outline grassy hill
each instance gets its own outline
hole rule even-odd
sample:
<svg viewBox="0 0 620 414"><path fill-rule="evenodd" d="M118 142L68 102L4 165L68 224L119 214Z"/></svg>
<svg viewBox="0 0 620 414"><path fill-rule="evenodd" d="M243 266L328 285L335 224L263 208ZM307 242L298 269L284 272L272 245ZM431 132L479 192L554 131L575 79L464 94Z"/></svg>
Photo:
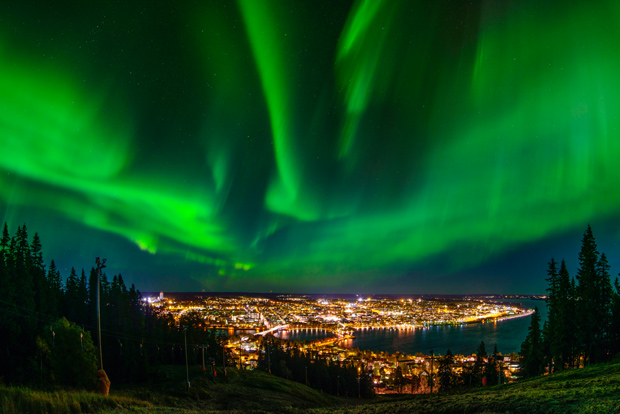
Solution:
<svg viewBox="0 0 620 414"><path fill-rule="evenodd" d="M0 413L90 413L94 412L111 413L131 412L138 413L259 412L269 411L274 412L301 410L317 407L331 407L342 406L344 400L325 394L300 384L258 371L239 371L229 368L225 378L219 370L215 382L207 377L197 367L190 370L191 388L186 390L186 375L184 367L174 366L167 368L161 373L166 379L155 384L117 387L113 381L109 397L104 397L93 392L75 391L38 391L20 387L8 387L0 386Z"/></svg>
<svg viewBox="0 0 620 414"><path fill-rule="evenodd" d="M304 413L420 413L430 414L457 413L607 413L620 412L620 362L574 370L525 381L467 392L426 395L401 395L364 400L339 398L327 395L299 384L260 372L239 372L230 368L226 379L219 374L214 383L197 370L192 371L190 391L185 390L185 370L174 366L165 371L166 381L155 385L115 388L113 383L110 398L87 392L43 392L15 387L0 387L0 413L79 413L88 412L121 413L127 412L140 413L275 412Z"/></svg>
<svg viewBox="0 0 620 414"><path fill-rule="evenodd" d="M475 390L471 392L413 396L401 396L392 400L377 399L362 406L351 408L341 408L326 410L310 410L314 413L328 412L333 413L413 413L436 414L461 413L555 413L559 414L570 413L620 413L620 363L598 365L578 370L569 370L564 372L510 384Z"/></svg>

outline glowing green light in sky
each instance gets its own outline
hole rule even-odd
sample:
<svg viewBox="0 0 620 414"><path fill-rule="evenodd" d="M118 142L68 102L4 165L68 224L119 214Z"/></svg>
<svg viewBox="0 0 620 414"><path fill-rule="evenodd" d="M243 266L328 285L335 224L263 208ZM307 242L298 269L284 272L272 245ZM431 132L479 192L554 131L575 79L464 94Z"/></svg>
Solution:
<svg viewBox="0 0 620 414"><path fill-rule="evenodd" d="M434 117L429 129L438 143L424 157L425 170L419 171L423 184L409 194L409 201L400 208L388 208L377 214L362 214L318 226L310 237L301 229L289 237L304 247L284 252L282 267L289 266L294 256L301 267L316 264L360 263L360 269L394 263L419 262L446 252L451 252L448 262L454 270L480 264L501 252L588 221L594 215L600 217L614 213L620 201L620 193L615 190L620 176L614 160L620 156L620 141L617 137L617 119L609 115L620 109L617 47L610 42L613 18L605 17L609 24L600 24L601 10L587 8L560 15L553 24L542 24L526 4L509 16L481 29L477 47L469 51L460 67L443 69L442 85L434 99ZM378 3L361 3L344 37L340 39L342 57L351 51L359 31L370 30L370 23L377 12ZM372 87L367 73L382 72L381 62L359 60L358 82L351 82L348 108L363 111L367 99L354 99L357 84L366 95ZM474 76L470 85L460 83L467 71ZM411 96L412 112L415 98Z"/></svg>
<svg viewBox="0 0 620 414"><path fill-rule="evenodd" d="M46 186L36 186L38 193L24 194L8 185L0 186L2 197L10 203L23 204L40 204L92 227L124 235L138 244L141 249L156 253L159 244L170 240L213 251L223 252L233 250L232 244L219 223L214 221L213 200L209 194L193 188L165 187L165 182L149 183L150 179L139 179L127 169L131 158L132 132L122 114L113 114L115 121L110 123L103 108L104 98L93 99L90 95L78 89L68 76L59 76L56 71L40 65L34 71L27 64L19 65L15 59L14 65L0 67L0 139L1 150L0 167ZM112 128L116 124L125 128Z"/></svg>
<svg viewBox="0 0 620 414"><path fill-rule="evenodd" d="M387 32L385 24L390 24L390 16L381 20L379 15L386 2L380 1L357 2L357 8L351 13L349 21L341 39L337 65L342 68L341 82L345 91L346 118L341 137L340 156L344 157L349 153L361 119L367 106L371 100L376 73L379 69Z"/></svg>
<svg viewBox="0 0 620 414"><path fill-rule="evenodd" d="M307 204L299 203L300 191L303 184L302 177L294 145L295 139L295 132L293 126L294 113L291 109L294 98L291 94L291 85L287 82L289 69L286 56L290 54L286 40L286 33L281 30L272 10L267 2L257 2L250 0L241 0L239 4L244 17L250 41L259 71L269 111L273 136L273 143L278 175L271 183L266 198L266 206L275 211L287 214L291 214L303 219L315 218L316 214L309 210Z"/></svg>
<svg viewBox="0 0 620 414"><path fill-rule="evenodd" d="M83 24L72 26L56 14L36 22L22 5L0 22L0 202L6 218L27 221L28 207L49 212L50 218L122 236L134 243L136 252L159 264L167 258L177 266L197 266L186 276L210 289L229 290L304 287L299 290L337 289L349 285L379 287L416 272L455 274L489 263L513 251L583 228L588 221L620 220L619 168L620 46L617 40L620 6L612 1L573 5L562 2L463 2L459 4L415 1L297 2L243 0L180 6L167 14L155 7L144 16L137 5L102 21L99 11L85 6Z"/></svg>

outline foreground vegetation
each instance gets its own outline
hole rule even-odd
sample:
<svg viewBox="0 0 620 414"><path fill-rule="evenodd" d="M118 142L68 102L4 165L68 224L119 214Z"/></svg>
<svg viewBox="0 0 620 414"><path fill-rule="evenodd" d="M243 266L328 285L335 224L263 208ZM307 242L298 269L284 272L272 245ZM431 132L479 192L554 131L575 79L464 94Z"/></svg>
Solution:
<svg viewBox="0 0 620 414"><path fill-rule="evenodd" d="M166 377L166 380L155 384L115 387L113 383L109 397L86 391L36 391L21 387L8 387L0 386L0 413L53 413L57 414L142 412L154 413L235 412L279 412L283 410L300 410L319 407L335 407L346 403L346 400L327 395L301 384L258 371L246 371L240 372L230 367L225 378L220 370L214 381L197 368L190 370L190 390L186 388L185 367L165 366L160 374Z"/></svg>
<svg viewBox="0 0 620 414"><path fill-rule="evenodd" d="M226 378L216 377L215 383L198 371L190 372L191 387L188 392L185 386L184 371L174 367L167 367L167 382L158 385L129 387L113 390L108 398L90 392L41 392L15 387L0 387L0 412L59 413L159 413L260 412L317 413L422 413L428 414L471 413L603 413L620 412L620 362L592 365L582 369L573 369L520 382L463 392L458 390L430 395L397 395L377 397L370 399L349 399L330 396L298 383L257 371L240 373L230 368Z"/></svg>
<svg viewBox="0 0 620 414"><path fill-rule="evenodd" d="M528 334L520 349L522 377L533 377L543 373L609 361L612 357L620 352L620 283L617 277L612 286L610 268L605 252L600 254L591 228L588 224L582 240L582 246L578 256L579 264L575 278L570 277L565 261L563 259L558 272L556 260L552 257L547 271L548 293L547 301L548 317L541 328L537 308L532 317Z"/></svg>
<svg viewBox="0 0 620 414"><path fill-rule="evenodd" d="M609 413L620 412L620 363L611 363L590 366L586 368L567 370L563 372L510 384L478 389L464 393L455 392L444 394L412 396L402 396L392 401L378 399L362 406L324 410L312 410L313 413L331 412L340 413L415 413L436 414L459 413L576 413Z"/></svg>
<svg viewBox="0 0 620 414"><path fill-rule="evenodd" d="M88 328L93 329L96 311L97 271L92 268L88 280L84 271L79 279L73 269L65 285L53 261L46 273L38 235L29 244L25 224L11 238L5 224L0 241L0 346L9 358L0 358L0 385L0 405L0 412L56 413L111 412L187 413L208 412L336 412L513 413L620 412L620 363L597 364L609 360L620 351L620 282L612 285L606 256L598 253L590 226L584 235L576 279L570 279L564 261L558 272L554 259L549 263L549 318L541 330L538 312L534 312L530 329L521 349L521 375L526 378L548 373L554 374L505 385L480 389L483 377L500 379L496 351L489 358L482 342L477 354L476 363L457 378L450 350L438 362L437 384L442 394L380 397L367 399L349 398L356 395L370 397L374 392L363 367L327 365L288 347L280 349L273 341L259 359L257 367L274 373L229 370L226 377L219 367L218 376L211 380L197 365L206 343L206 358L213 366L222 367L224 353L215 330L204 330L201 319L194 321L185 315L178 324L171 318L161 318L142 308L140 294L133 285L128 291L120 274L108 282L104 273L101 277L102 302L107 309L101 324L106 327L102 339L106 369L113 381L112 394L107 398L94 393L96 379L93 374L100 362ZM189 361L192 387L186 390L185 365ZM326 393L347 394L348 398L330 396ZM49 391L34 391L23 384ZM60 391L68 387L85 391ZM275 375L297 380L289 381Z"/></svg>

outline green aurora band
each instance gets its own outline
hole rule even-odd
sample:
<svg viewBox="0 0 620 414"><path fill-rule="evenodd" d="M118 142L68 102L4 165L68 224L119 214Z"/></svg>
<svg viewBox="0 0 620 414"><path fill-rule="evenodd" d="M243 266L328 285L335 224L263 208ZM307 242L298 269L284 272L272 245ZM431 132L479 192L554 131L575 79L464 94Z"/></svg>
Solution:
<svg viewBox="0 0 620 414"><path fill-rule="evenodd" d="M121 27L92 30L102 10L90 9L74 34L49 20L38 26L33 19L25 26L31 37L21 39L15 28L26 11L6 11L0 30L0 202L11 227L30 220L19 212L33 208L59 221L75 222L92 234L121 236L160 262L189 263L187 286L216 290L343 291L349 286L369 290L391 285L414 286L421 282L411 275L431 263L442 263L437 274L456 274L482 266L510 252L584 227L589 222L619 219L620 145L618 130L620 107L620 44L617 40L620 6L614 1L581 4L481 1L465 7L459 2L376 1L299 3L243 0L179 7L156 44L145 42L167 10L150 10L135 36L130 30L141 9L107 10L106 25L113 21ZM81 47L85 33L103 36L98 46ZM92 55L110 59L123 69L106 71ZM127 45L113 45L117 29ZM134 79L136 70L144 76L140 85Z"/></svg>

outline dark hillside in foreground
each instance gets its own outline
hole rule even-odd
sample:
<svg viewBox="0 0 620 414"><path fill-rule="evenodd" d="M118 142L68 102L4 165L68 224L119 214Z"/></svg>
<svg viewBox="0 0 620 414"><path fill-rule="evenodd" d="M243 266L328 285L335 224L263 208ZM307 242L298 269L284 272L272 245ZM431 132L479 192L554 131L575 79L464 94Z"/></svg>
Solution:
<svg viewBox="0 0 620 414"><path fill-rule="evenodd" d="M473 413L497 414L512 413L555 413L559 414L570 413L620 413L620 363L610 363L597 365L582 369L569 370L548 376L540 377L511 384L479 389L472 392L413 396L402 396L397 400L388 401L377 399L362 406L347 408L330 409L329 412L341 413L421 413L428 414ZM308 412L319 413L328 412L324 410L311 410Z"/></svg>
<svg viewBox="0 0 620 414"><path fill-rule="evenodd" d="M193 377L191 389L186 392L184 370L174 366L167 374L169 379L163 384L113 389L110 397L102 397L96 394L83 392L39 392L16 387L6 388L0 386L0 412L75 413L95 412L110 413L225 413L238 412L339 413L413 413L436 414L459 413L558 413L609 413L620 412L620 363L609 363L514 383L467 392L426 395L400 395L363 400L332 397L297 383L260 372L238 372L231 368L225 381L218 377L215 383L206 378Z"/></svg>
<svg viewBox="0 0 620 414"><path fill-rule="evenodd" d="M227 377L223 377L220 370L214 383L197 368L190 369L191 388L187 392L185 380L185 367L177 366L168 366L163 370L167 380L157 384L116 387L113 382L109 398L92 392L55 391L49 392L32 390L22 387L5 387L0 384L0 413L43 413L70 414L100 412L107 413L142 412L147 413L248 412L279 412L286 410L302 409L320 407L333 407L345 404L345 400L327 395L301 384L258 371L245 371L240 373L235 369L229 367Z"/></svg>
<svg viewBox="0 0 620 414"><path fill-rule="evenodd" d="M228 375L224 378L219 368L214 382L197 368L190 370L191 387L189 391L186 390L185 375L185 367L175 366L167 366L165 372L168 379L165 383L149 386L139 385L135 387L126 387L113 394L124 396L146 401L155 406L162 406L180 408L202 412L206 410L214 410L225 411L236 410L244 412L265 410L275 412L290 408L302 408L331 407L341 405L341 400L301 384L259 371L239 371L233 368L228 368Z"/></svg>

